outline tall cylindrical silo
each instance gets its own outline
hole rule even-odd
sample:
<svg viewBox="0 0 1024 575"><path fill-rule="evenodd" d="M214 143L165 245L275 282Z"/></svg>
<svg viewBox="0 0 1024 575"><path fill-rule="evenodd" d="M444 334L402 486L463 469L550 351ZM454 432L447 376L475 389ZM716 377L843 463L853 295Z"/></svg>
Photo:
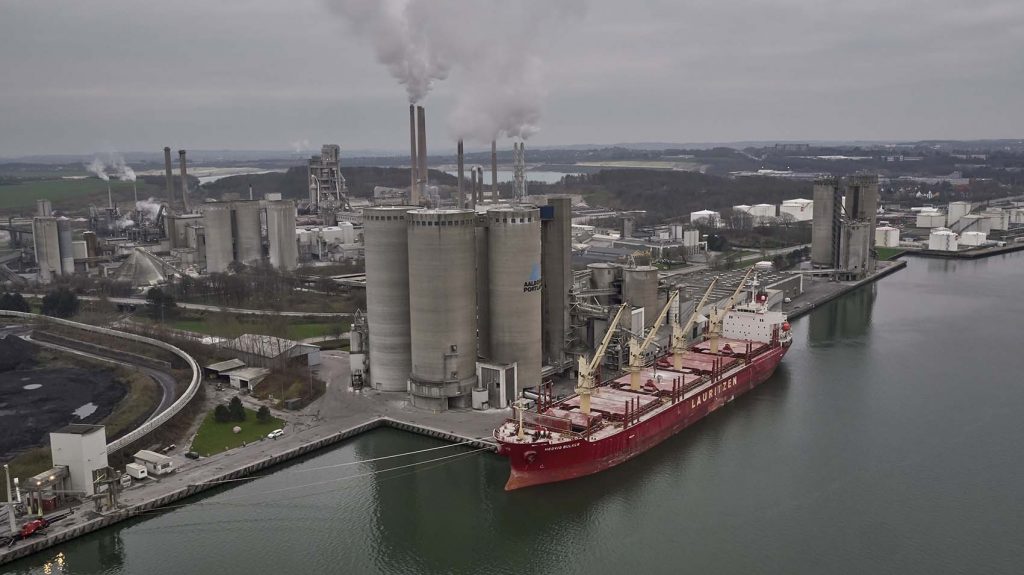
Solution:
<svg viewBox="0 0 1024 575"><path fill-rule="evenodd" d="M839 195L838 183L833 177L815 181L813 189L813 206L811 260L813 265L821 267L830 268L835 266L836 249L839 241L835 220L841 207L836 200Z"/></svg>
<svg viewBox="0 0 1024 575"><path fill-rule="evenodd" d="M227 203L210 203L202 206L203 220L203 225L206 232L206 257L208 273L225 273L233 260L233 250L231 216L231 205Z"/></svg>
<svg viewBox="0 0 1024 575"><path fill-rule="evenodd" d="M369 333L370 379L373 388L382 391L407 391L412 362L411 353L410 300L409 296L408 207L378 207L363 209L367 310Z"/></svg>
<svg viewBox="0 0 1024 575"><path fill-rule="evenodd" d="M476 288L477 296L476 300L477 314L477 333L478 357L490 359L490 301L488 258L488 231L486 225L486 216L478 215L476 230L476 275L477 283Z"/></svg>
<svg viewBox="0 0 1024 575"><path fill-rule="evenodd" d="M35 257L39 268L40 281L45 284L53 280L53 276L61 274L61 268L57 220L52 216L33 218L33 237Z"/></svg>
<svg viewBox="0 0 1024 575"><path fill-rule="evenodd" d="M430 209L409 212L408 222L410 311L412 366L410 389L414 405L433 410L471 407L471 392L476 383L476 271L475 264L476 242L476 213L470 210L448 210Z"/></svg>
<svg viewBox="0 0 1024 575"><path fill-rule="evenodd" d="M541 222L538 207L522 205L492 209L487 212L490 304L490 324L491 360L498 363L518 363L518 389L539 386L541 382L542 322ZM506 390L506 397L514 401L514 390Z"/></svg>
<svg viewBox="0 0 1024 575"><path fill-rule="evenodd" d="M57 220L58 232L58 238L61 273L64 275L70 275L74 274L74 253L72 241L72 233L69 219L61 217Z"/></svg>
<svg viewBox="0 0 1024 575"><path fill-rule="evenodd" d="M262 246L260 212L260 201L233 201L235 241L235 260L247 264L258 262L262 257Z"/></svg>
<svg viewBox="0 0 1024 575"><path fill-rule="evenodd" d="M619 279L621 271L621 267L608 263L599 263L588 264L587 267L591 274L590 283L592 288L598 290L609 290L613 289L614 282ZM609 301L609 296L605 295L600 295L595 297L601 305L608 305Z"/></svg>
<svg viewBox="0 0 1024 575"><path fill-rule="evenodd" d="M298 249L296 241L296 210L295 203L290 200L280 200L266 202L269 260L272 267L284 270L293 270L297 267Z"/></svg>
<svg viewBox="0 0 1024 575"><path fill-rule="evenodd" d="M654 322L660 312L658 305L658 269L651 266L637 266L636 268L623 268L622 293L623 300L635 308L644 307L645 327L650 327Z"/></svg>

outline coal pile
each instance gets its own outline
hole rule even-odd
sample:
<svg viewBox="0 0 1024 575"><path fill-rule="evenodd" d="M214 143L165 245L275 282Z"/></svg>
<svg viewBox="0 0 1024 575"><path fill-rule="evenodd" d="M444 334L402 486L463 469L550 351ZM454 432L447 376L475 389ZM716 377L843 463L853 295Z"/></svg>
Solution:
<svg viewBox="0 0 1024 575"><path fill-rule="evenodd" d="M35 345L19 337L9 335L0 340L0 372L8 371L21 368L29 368L35 365L35 356L37 349Z"/></svg>

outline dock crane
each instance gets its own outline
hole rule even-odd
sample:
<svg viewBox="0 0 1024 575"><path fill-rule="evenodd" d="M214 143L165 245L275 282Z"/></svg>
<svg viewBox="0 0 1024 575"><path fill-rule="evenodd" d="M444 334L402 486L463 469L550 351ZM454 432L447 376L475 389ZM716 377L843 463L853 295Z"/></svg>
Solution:
<svg viewBox="0 0 1024 575"><path fill-rule="evenodd" d="M743 290L749 277L756 267L752 265L739 283L736 289L723 308L719 311L717 308L713 311L709 320L708 329L710 340L710 353L714 354L718 352L718 345L722 330L722 324L725 315L734 306L739 295Z"/></svg>
<svg viewBox="0 0 1024 575"><path fill-rule="evenodd" d="M629 363L628 369L630 373L630 389L636 391L640 389L640 375L643 365L643 353L650 345L654 340L659 330L667 316L669 310L678 297L678 291L674 291L642 342L639 339L635 334L631 337Z"/></svg>
<svg viewBox="0 0 1024 575"><path fill-rule="evenodd" d="M699 303L695 307L693 312L684 327L677 321L673 323L673 329L671 340L670 348L673 355L673 369L678 371L682 369L682 353L686 348L686 344L687 336L697 318L700 314L700 310L706 305L708 299L718 280L717 276L710 284Z"/></svg>
<svg viewBox="0 0 1024 575"><path fill-rule="evenodd" d="M591 411L590 402L591 394L596 391L596 371L605 354L618 325L628 304L622 304L609 325L606 333L600 345L596 350L592 358L588 360L585 356L579 357L578 372L578 379L576 391L580 398L580 409L583 414L589 415Z"/></svg>

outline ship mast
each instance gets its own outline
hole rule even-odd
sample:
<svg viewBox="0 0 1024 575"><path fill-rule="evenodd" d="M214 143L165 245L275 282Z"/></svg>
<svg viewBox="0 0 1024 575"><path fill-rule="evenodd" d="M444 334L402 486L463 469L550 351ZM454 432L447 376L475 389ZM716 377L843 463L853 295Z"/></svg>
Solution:
<svg viewBox="0 0 1024 575"><path fill-rule="evenodd" d="M595 373L605 354L624 311L628 305L624 303L620 306L618 311L609 325L601 344L594 353L593 357L589 360L584 356L579 356L578 373L578 379L576 391L580 397L580 407L582 414L590 415L590 396L596 390L595 379Z"/></svg>
<svg viewBox="0 0 1024 575"><path fill-rule="evenodd" d="M670 297L655 322L642 342L638 338L635 334L631 336L630 346L629 369L630 375L630 389L636 391L640 389L640 374L643 364L643 353L650 345L654 340L659 330L667 316L669 310L678 297L678 291L675 291Z"/></svg>
<svg viewBox="0 0 1024 575"><path fill-rule="evenodd" d="M718 345L722 330L722 324L725 315L736 303L737 298L745 286L746 282L750 275L754 270L756 266L751 266L740 282L733 294L727 301L725 306L721 310L715 309L709 322L710 348L710 353L714 354L718 352Z"/></svg>
<svg viewBox="0 0 1024 575"><path fill-rule="evenodd" d="M710 295L718 280L717 276L710 284L699 303L695 307L693 312L683 328L678 321L673 323L673 330L671 342L671 349L673 356L673 369L677 370L681 370L682 366L682 353L685 349L686 337L696 319L700 315L700 311L705 305Z"/></svg>

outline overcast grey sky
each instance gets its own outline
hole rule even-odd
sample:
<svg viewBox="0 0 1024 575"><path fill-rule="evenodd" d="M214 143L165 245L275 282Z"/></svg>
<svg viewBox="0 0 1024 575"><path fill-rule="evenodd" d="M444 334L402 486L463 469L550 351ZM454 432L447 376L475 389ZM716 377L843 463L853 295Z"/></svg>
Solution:
<svg viewBox="0 0 1024 575"><path fill-rule="evenodd" d="M529 145L655 141L689 142L750 140L979 138L1024 137L1024 0L733 0L663 1L581 0L568 5L578 15L546 23L523 52L543 64L543 112ZM357 34L329 0L178 0L158 3L133 0L0 0L0 156L45 153L158 150L165 145L198 149L289 149L293 142L338 143L346 149L407 149L407 93L376 59L372 37ZM473 82L465 68L455 69L426 96L431 150L453 148L453 111ZM502 31L504 22L489 17L486 2L466 0L456 20L461 26Z"/></svg>

